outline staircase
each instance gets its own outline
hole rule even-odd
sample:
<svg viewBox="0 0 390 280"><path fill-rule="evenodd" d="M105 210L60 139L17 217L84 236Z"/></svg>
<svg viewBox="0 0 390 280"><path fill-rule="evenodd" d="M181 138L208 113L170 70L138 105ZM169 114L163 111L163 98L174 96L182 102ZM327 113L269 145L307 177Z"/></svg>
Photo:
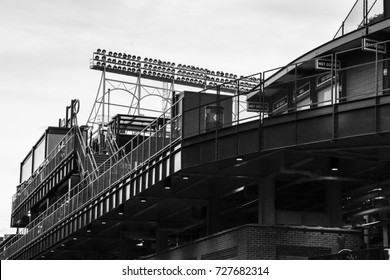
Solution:
<svg viewBox="0 0 390 280"><path fill-rule="evenodd" d="M106 160L109 159L109 155L105 154L101 154L95 153L93 156L95 160L97 167L98 165L99 174L103 174L106 169L107 171L110 167L110 162Z"/></svg>

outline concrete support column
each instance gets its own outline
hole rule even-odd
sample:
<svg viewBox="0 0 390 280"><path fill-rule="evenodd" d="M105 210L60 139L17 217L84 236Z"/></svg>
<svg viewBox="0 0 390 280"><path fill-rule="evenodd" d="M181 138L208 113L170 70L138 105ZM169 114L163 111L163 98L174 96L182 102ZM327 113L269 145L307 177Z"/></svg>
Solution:
<svg viewBox="0 0 390 280"><path fill-rule="evenodd" d="M207 230L208 234L212 234L218 232L219 230L219 202L217 199L213 199L211 200L210 200L208 205L207 220Z"/></svg>
<svg viewBox="0 0 390 280"><path fill-rule="evenodd" d="M389 225L387 224L386 223L383 227L383 246L385 247L389 247Z"/></svg>
<svg viewBox="0 0 390 280"><path fill-rule="evenodd" d="M157 230L156 233L156 251L159 252L163 251L167 249L168 249L168 235L166 231L162 230Z"/></svg>
<svg viewBox="0 0 390 280"><path fill-rule="evenodd" d="M128 258L129 244L130 241L127 237L123 236L122 236L120 240L119 255L119 259L124 260Z"/></svg>
<svg viewBox="0 0 390 280"><path fill-rule="evenodd" d="M332 184L328 186L327 185L326 192L327 198L326 202L327 210L329 218L329 225L332 227L342 227L343 223L342 216L342 185L339 183L335 183L337 184Z"/></svg>
<svg viewBox="0 0 390 280"><path fill-rule="evenodd" d="M258 223L266 225L275 225L276 221L275 208L275 181L273 177L267 177L259 179L258 184L259 195L258 204Z"/></svg>
<svg viewBox="0 0 390 280"><path fill-rule="evenodd" d="M370 248L370 229L368 228L364 228L363 232L364 238L364 243L366 247L366 248ZM368 215L364 215L363 218L365 223L368 223L369 221L369 217Z"/></svg>

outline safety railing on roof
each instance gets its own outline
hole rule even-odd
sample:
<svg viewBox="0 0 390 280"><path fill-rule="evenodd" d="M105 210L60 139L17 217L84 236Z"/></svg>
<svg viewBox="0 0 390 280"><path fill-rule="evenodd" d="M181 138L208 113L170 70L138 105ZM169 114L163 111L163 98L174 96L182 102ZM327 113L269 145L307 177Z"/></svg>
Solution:
<svg viewBox="0 0 390 280"><path fill-rule="evenodd" d="M20 250L25 246L71 215L96 198L103 192L109 189L126 177L130 175L152 159L157 155L181 139L181 114L178 114L176 109L183 100L180 99L168 110L143 130L139 133L115 154L110 157L107 161L100 166L103 170L95 180L91 180L90 175L83 180L47 209L24 229L20 231L20 235L15 238L12 243L4 252L4 257L8 258ZM131 147L130 152L124 154L126 147ZM118 156L119 160L112 160ZM161 123L161 119L166 120Z"/></svg>
<svg viewBox="0 0 390 280"><path fill-rule="evenodd" d="M390 93L389 82L384 81L388 74L386 65L390 65L390 60L380 55L387 41L370 45L370 50L373 54L370 60L342 67L338 60L349 52L355 52L362 47L338 53L266 71L251 77L246 77L235 81L236 94L221 94L219 86L203 90L202 94L194 95L198 101L192 108L184 106L185 98L178 101L167 111L134 137L104 164L98 178L89 182L89 177L83 180L29 225L4 252L4 257L9 258L30 242L80 209L104 192L143 166L166 148L182 138L193 135L217 130L255 120L260 120L262 124L266 118L277 117L283 114L322 107L355 100L383 95ZM257 97L253 101L247 100L248 90L244 93L240 92L240 85L247 82L243 79L258 81L249 92L256 93ZM194 116L200 118L195 127L185 117ZM281 79L273 80L274 74L283 70L285 74ZM316 65L312 72L307 70ZM364 72L364 77L358 75ZM187 124L190 128L185 131ZM362 78L357 80L356 75ZM131 151L125 154L126 149Z"/></svg>
<svg viewBox="0 0 390 280"><path fill-rule="evenodd" d="M348 33L366 26L383 19L384 13L383 0L357 0L338 30L335 34L334 39L344 35Z"/></svg>
<svg viewBox="0 0 390 280"><path fill-rule="evenodd" d="M367 45L367 53L372 52L371 59L367 60L368 55L364 60L356 60L355 64L350 60L347 66L342 67L341 58L351 53L362 50L362 47L360 47L306 61L301 62L284 67L278 68L263 72L264 82L259 98L262 102L262 118L271 117L293 112L321 107L376 96L384 95L390 93L389 81L386 83L389 59L385 58L381 55L384 51L386 46L390 41L371 43ZM282 70L289 74L285 75L283 79L274 80L270 79L274 74ZM307 71L308 65L316 65L316 68L311 71ZM304 76L301 72L306 70Z"/></svg>
<svg viewBox="0 0 390 280"><path fill-rule="evenodd" d="M17 192L13 197L12 202L12 211L15 211L23 202L28 196L34 192L37 188L52 172L58 165L74 151L74 141L75 137L74 133L74 129L71 129L55 147L46 158L42 164L38 167L36 172L26 181L19 185Z"/></svg>

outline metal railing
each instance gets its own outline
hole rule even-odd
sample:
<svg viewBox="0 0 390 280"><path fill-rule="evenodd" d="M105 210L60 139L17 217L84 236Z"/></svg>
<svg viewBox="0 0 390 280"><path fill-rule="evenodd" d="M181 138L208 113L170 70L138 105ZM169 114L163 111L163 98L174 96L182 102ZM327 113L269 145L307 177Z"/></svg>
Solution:
<svg viewBox="0 0 390 280"><path fill-rule="evenodd" d="M73 129L71 129L55 147L46 158L42 164L38 167L36 172L26 181L19 186L17 192L13 197L12 202L12 212L14 212L25 200L28 196L34 192L37 188L52 172L60 163L74 151L74 140L75 138Z"/></svg>
<svg viewBox="0 0 390 280"><path fill-rule="evenodd" d="M390 93L389 85L385 81L385 72L387 76L387 67L389 59L381 57L381 51L384 45L390 41L376 43L371 46L372 55L370 60L357 60L356 65L350 64L341 68L340 57L345 56L349 52L353 52L363 49L360 47L314 59L293 64L286 67L282 67L263 72L264 83L260 95L260 99L265 104L261 105L263 118L271 117L288 113L351 101ZM268 84L267 79L282 69L288 69L289 74L285 78ZM304 69L308 65L322 64L328 64L324 67L320 67L308 74L301 74L300 69Z"/></svg>
<svg viewBox="0 0 390 280"><path fill-rule="evenodd" d="M111 155L116 155L115 161L116 160L118 160L118 154L119 148L117 144L111 129L108 125L107 129L106 138L106 146L108 150L110 156Z"/></svg>
<svg viewBox="0 0 390 280"><path fill-rule="evenodd" d="M171 110L177 106L183 100L178 100L170 109L159 117L167 120L162 127L158 126L158 118L147 127L135 136L127 145L131 145L131 151L116 161L111 159L123 153L125 146L118 150L117 154L112 155L108 160L99 167L103 169L98 178L91 180L90 175L78 184L41 214L16 236L12 243L3 253L3 258L8 258L37 238L71 215L83 208L88 203L99 196L103 192L107 190L137 170L158 154L182 138L181 128L177 125L181 123L181 113L172 117Z"/></svg>
<svg viewBox="0 0 390 280"><path fill-rule="evenodd" d="M333 39L337 38L346 34L353 31L366 26L382 19L384 15L383 0L357 0L338 30L335 35Z"/></svg>
<svg viewBox="0 0 390 280"><path fill-rule="evenodd" d="M181 138L217 130L251 121L261 120L261 125L265 119L291 112L296 112L335 104L389 93L390 89L384 81L385 64L390 65L389 59L383 59L380 53L380 45L389 42L380 42L374 46L372 59L343 68L338 62L339 57L349 52L353 52L362 47L354 49L270 70L252 76L240 78L233 83L235 93L230 94L226 93L222 94L219 86L203 90L193 96L197 102L193 107L188 107L180 113L184 105L185 98L178 101L167 111L135 136L104 163L100 166L101 172L97 179L85 178L69 192L32 222L22 233L23 235L3 253L8 258L48 230L82 208L110 188L143 166L161 152ZM247 80L259 81L250 91L257 93L257 100L252 108L246 98L249 91L241 92L240 87ZM269 78L282 69L289 74L276 81ZM317 63L317 68L312 68L311 74L307 74L307 68ZM190 116L199 118L199 123L186 119ZM306 70L303 75L300 69ZM365 73L363 77L360 73Z"/></svg>
<svg viewBox="0 0 390 280"><path fill-rule="evenodd" d="M99 170L95 160L93 156L91 155L90 150L86 145L82 133L80 129L80 127L76 126L74 128L76 132L75 134L76 136L76 143L77 147L75 150L79 161L80 167L82 170L83 177L89 177L91 181L93 179L97 179ZM89 176L87 175L91 174L94 176Z"/></svg>

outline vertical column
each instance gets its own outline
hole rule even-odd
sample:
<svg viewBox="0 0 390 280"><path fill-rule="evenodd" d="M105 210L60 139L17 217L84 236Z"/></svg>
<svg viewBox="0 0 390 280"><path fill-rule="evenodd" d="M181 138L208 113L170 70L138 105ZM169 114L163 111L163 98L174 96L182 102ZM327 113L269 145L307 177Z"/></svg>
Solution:
<svg viewBox="0 0 390 280"><path fill-rule="evenodd" d="M216 199L211 199L208 204L207 221L207 230L208 234L212 234L215 233L219 231L219 201Z"/></svg>
<svg viewBox="0 0 390 280"><path fill-rule="evenodd" d="M370 248L370 228L364 228L363 233L364 239L364 243L366 247L366 248ZM369 221L369 217L368 215L364 215L363 218L365 223L368 223Z"/></svg>
<svg viewBox="0 0 390 280"><path fill-rule="evenodd" d="M156 232L156 252L161 252L167 249L168 249L168 235L166 231L159 229L157 229Z"/></svg>
<svg viewBox="0 0 390 280"><path fill-rule="evenodd" d="M130 242L130 241L122 232L120 239L119 253L118 257L121 261L122 260L128 259L128 252L130 248L129 244Z"/></svg>
<svg viewBox="0 0 390 280"><path fill-rule="evenodd" d="M273 177L269 176L264 178L259 179L258 184L259 191L258 208L258 223L266 225L273 225L276 223L275 206L275 181Z"/></svg>
<svg viewBox="0 0 390 280"><path fill-rule="evenodd" d="M389 247L389 225L387 224L386 223L383 227L383 246L385 247ZM389 253L390 255L390 252Z"/></svg>
<svg viewBox="0 0 390 280"><path fill-rule="evenodd" d="M334 227L341 227L343 223L342 218L342 185L339 183L335 184L332 184L327 186L326 191L326 205L329 218L329 226Z"/></svg>

